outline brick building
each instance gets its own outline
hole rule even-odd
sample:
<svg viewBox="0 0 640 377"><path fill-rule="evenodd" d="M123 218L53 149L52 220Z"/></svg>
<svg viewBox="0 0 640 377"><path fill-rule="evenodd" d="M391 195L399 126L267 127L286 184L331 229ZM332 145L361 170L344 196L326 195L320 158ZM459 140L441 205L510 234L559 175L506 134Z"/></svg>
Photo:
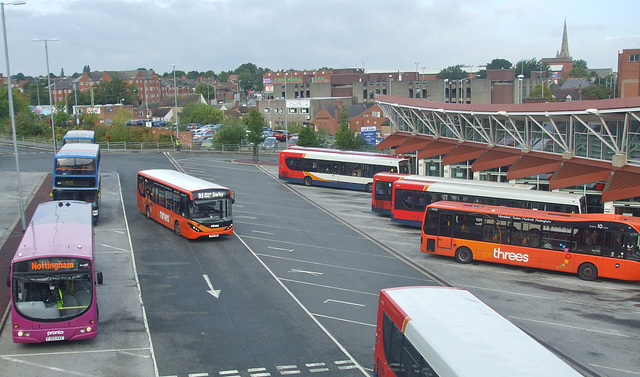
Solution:
<svg viewBox="0 0 640 377"><path fill-rule="evenodd" d="M628 97L640 96L640 49L625 49L618 54L618 72L617 85L618 89L617 93L617 97L621 98Z"/></svg>

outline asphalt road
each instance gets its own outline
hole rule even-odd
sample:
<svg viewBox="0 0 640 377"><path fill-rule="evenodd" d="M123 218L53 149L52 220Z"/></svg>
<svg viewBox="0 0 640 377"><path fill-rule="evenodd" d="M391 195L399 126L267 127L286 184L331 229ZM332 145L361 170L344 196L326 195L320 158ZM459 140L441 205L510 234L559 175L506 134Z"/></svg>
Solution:
<svg viewBox="0 0 640 377"><path fill-rule="evenodd" d="M100 288L101 334L94 342L57 343L24 347L12 343L5 327L0 340L0 369L3 375L60 376L64 375L255 376L303 375L352 376L372 374L374 327L378 291L384 287L435 284L435 280L468 289L500 313L569 359L585 365L594 375L625 377L640 376L640 288L638 284L603 280L585 283L573 275L487 264L460 265L451 259L420 254L418 230L392 224L388 218L370 213L370 195L360 192L282 184L277 180L275 167L246 165L231 162L236 156L180 154L169 156L158 154L103 154L103 182L120 182L124 204L122 208L117 190L103 191L103 215L96 230L96 244L100 238L101 264L112 264L105 272L106 285ZM175 165L192 174L235 189L237 201L234 206L235 236L213 240L189 241L175 236L171 230L145 218L135 207L135 173L138 169L171 167ZM21 152L21 170L29 172L48 171L50 156L29 152ZM121 237L129 227L135 260L125 260L133 254ZM13 170L11 159L0 154L0 170ZM220 293L218 299L209 294L205 274ZM134 267L139 278L142 304L138 295Z"/></svg>

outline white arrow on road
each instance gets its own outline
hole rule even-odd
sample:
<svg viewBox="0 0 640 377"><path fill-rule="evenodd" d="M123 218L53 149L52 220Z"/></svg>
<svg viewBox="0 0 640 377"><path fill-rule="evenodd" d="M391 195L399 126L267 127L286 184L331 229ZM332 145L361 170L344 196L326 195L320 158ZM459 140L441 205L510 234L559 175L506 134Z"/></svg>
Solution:
<svg viewBox="0 0 640 377"><path fill-rule="evenodd" d="M221 292L221 290L215 290L212 284L208 275L204 274L203 277L205 280L209 288L210 289L206 292L212 295L213 297L218 298Z"/></svg>

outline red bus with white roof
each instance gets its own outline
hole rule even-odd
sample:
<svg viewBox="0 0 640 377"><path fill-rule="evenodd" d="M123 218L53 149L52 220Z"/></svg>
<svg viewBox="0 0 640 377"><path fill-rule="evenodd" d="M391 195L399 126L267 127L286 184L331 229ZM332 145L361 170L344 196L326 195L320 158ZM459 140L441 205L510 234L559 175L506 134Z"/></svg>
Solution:
<svg viewBox="0 0 640 377"><path fill-rule="evenodd" d="M444 287L400 287L381 290L379 299L374 357L374 377L490 377L505 376L532 377L549 376L578 377L582 375L526 333L469 292L461 289Z"/></svg>
<svg viewBox="0 0 640 377"><path fill-rule="evenodd" d="M230 189L174 170L164 169L139 170L137 178L137 207L146 216L173 230L177 234L190 239L205 238L214 238L224 235L233 235L232 204L235 200L234 192Z"/></svg>
<svg viewBox="0 0 640 377"><path fill-rule="evenodd" d="M98 308L96 290L96 284L102 284L102 273L95 270L94 253L94 234L92 208L91 203L76 201L52 201L39 204L27 228L11 263L8 282L11 292L11 326L13 341L17 343L33 343L94 338L98 333Z"/></svg>

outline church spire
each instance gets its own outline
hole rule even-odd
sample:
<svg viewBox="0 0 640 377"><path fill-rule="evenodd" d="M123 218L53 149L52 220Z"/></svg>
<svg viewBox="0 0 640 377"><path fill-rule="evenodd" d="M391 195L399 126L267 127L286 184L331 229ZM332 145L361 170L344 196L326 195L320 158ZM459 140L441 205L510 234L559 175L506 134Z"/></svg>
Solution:
<svg viewBox="0 0 640 377"><path fill-rule="evenodd" d="M571 57L569 51L568 40L567 31L566 18L564 22L564 27L562 40L562 44L560 52L556 54L556 58L566 58L571 59Z"/></svg>

